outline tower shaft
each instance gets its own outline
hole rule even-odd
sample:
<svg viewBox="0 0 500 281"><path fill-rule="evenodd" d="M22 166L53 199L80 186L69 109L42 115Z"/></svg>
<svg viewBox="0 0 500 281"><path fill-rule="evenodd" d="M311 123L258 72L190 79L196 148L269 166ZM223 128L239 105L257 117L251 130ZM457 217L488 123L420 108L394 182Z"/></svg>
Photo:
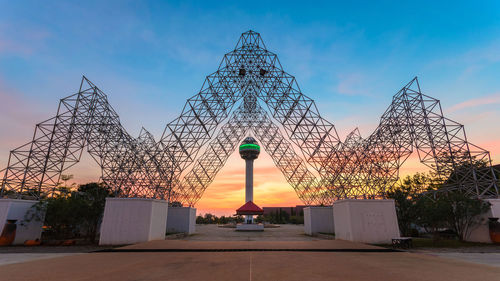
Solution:
<svg viewBox="0 0 500 281"><path fill-rule="evenodd" d="M246 162L246 166L245 189L245 202L252 201L253 201L253 165L254 159L246 159L245 162Z"/></svg>

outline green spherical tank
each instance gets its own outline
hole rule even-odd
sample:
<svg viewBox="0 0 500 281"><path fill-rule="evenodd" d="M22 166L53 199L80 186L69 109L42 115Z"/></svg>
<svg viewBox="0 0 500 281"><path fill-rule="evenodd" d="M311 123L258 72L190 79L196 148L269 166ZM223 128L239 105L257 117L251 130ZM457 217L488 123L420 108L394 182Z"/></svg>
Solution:
<svg viewBox="0 0 500 281"><path fill-rule="evenodd" d="M257 142L253 137L246 137L242 143L239 148L239 151L241 158L250 160L257 159L260 153L260 147Z"/></svg>

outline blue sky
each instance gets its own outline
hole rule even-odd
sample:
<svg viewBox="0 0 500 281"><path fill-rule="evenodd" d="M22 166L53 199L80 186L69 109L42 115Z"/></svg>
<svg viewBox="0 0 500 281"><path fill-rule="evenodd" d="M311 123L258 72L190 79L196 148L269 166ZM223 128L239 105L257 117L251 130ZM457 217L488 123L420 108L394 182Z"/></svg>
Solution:
<svg viewBox="0 0 500 281"><path fill-rule="evenodd" d="M143 125L159 138L166 123L176 117L187 99L199 90L206 75L216 70L223 55L234 47L241 33L250 29L260 32L269 50L277 53L285 70L295 76L303 92L316 100L321 113L336 125L340 135L344 136L358 125L364 137L369 134L396 92L415 76L419 77L423 92L441 100L445 113L452 119L465 124L470 141L492 151L494 160L500 160L500 133L498 127L500 116L500 1L328 1L305 5L303 1L179 1L0 1L0 159L3 167L9 150L29 140L32 134L34 124L52 116L56 109L58 99L73 93L78 89L81 77L85 75L104 91L129 132L136 135Z"/></svg>
<svg viewBox="0 0 500 281"><path fill-rule="evenodd" d="M118 112L130 112L135 114L122 114L122 119L131 132L137 132L143 123L157 135L161 134L164 124L175 116L187 98L199 90L205 76L216 69L223 54L233 48L241 32L251 29L260 32L268 48L278 54L285 69L296 76L303 92L317 100L322 113L333 122L360 115L360 123L375 121L388 104L392 95L414 76L419 75L424 92L442 100L445 107L475 97L487 96L500 91L500 82L497 75L500 67L500 3L483 1L479 4L456 1L440 4L419 2L370 4L366 3L327 2L306 6L300 1L293 3L287 1L270 5L265 2L219 1L182 2L106 1L60 1L0 1L0 80L3 89L15 92L36 105L44 104L39 110L45 115L53 111L57 99L75 91L83 74L104 90Z"/></svg>

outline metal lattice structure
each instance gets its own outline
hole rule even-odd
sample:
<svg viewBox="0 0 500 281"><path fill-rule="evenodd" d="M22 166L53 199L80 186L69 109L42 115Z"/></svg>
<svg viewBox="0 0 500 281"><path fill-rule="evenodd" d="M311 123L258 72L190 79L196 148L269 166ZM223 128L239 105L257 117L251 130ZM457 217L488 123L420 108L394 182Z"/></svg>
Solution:
<svg viewBox="0 0 500 281"><path fill-rule="evenodd" d="M386 190L394 185L398 179L398 170L415 149L417 151L420 161L434 172L442 185L442 189L447 191L461 190L472 196L482 198L498 198L498 185L496 176L492 167L489 152L468 142L463 125L444 117L439 100L422 94L416 77L394 96L391 104L382 116L378 128L368 137L363 140L357 129L348 135L340 150L340 155L344 155L343 160L335 159L345 168L338 173L342 175L336 183L340 183L343 188L334 188L335 198L375 198L384 197Z"/></svg>
<svg viewBox="0 0 500 281"><path fill-rule="evenodd" d="M120 123L118 115L109 104L106 95L87 79L83 77L79 92L75 94L60 100L56 116L36 125L32 141L11 151L7 168L3 171L4 175L2 182L2 193L9 191L36 198L54 193L59 183L62 172L78 163L85 148L100 166L102 171L101 177L104 183L114 188L117 194L124 196L142 196L153 197L164 196L151 186L152 178L143 168L149 152L150 136L145 130L139 138L135 139L128 134Z"/></svg>
<svg viewBox="0 0 500 281"><path fill-rule="evenodd" d="M267 50L259 34L251 31L242 34L234 50L225 55L217 71L207 76L199 93L188 99L179 117L168 123L161 138L157 141L143 128L138 138L131 137L120 124L119 117L109 104L105 94L84 77L79 92L61 100L56 116L37 125L32 141L12 151L2 182L2 195L13 193L19 197L25 195L37 198L53 195L59 183L61 173L78 162L85 148L102 168L102 182L114 189L118 196L166 199L193 206L201 197L242 139L250 132L257 138L304 204L331 204L332 200L347 198L384 198L386 190L396 184L399 168L415 149L422 163L426 165L440 177L444 190L463 190L472 196L482 198L498 197L498 187L488 152L468 142L462 125L444 117L438 100L422 94L416 77L395 95L391 104L382 117L378 128L364 140L356 129L341 143L333 124L321 117L313 100L302 93L294 77L283 70L276 54ZM484 164L478 168L477 162Z"/></svg>

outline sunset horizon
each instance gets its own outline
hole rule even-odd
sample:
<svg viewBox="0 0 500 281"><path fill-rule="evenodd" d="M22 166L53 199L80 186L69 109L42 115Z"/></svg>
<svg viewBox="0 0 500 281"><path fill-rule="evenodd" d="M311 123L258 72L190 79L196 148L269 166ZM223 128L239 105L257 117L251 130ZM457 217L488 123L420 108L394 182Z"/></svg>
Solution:
<svg viewBox="0 0 500 281"><path fill-rule="evenodd" d="M143 126L159 141L165 125L179 115L185 101L199 91L205 76L216 70L224 55L234 48L241 33L250 29L259 32L268 49L279 57L283 68L295 76L304 94L314 100L322 117L334 124L341 141L355 128L359 128L362 137L368 137L377 127L381 116L390 104L394 95L417 75L422 93L440 100L444 116L464 125L469 142L489 151L494 165L500 163L500 133L494 120L500 120L500 101L499 82L492 73L500 69L499 41L489 36L467 32L469 27L436 18L437 27L430 25L416 29L414 24L397 18L402 25L390 28L381 36L376 31L387 26L382 24L369 27L353 25L351 18L345 18L339 13L334 21L324 14L316 15L332 24L320 28L315 25L311 11L305 11L309 23L298 29L287 25L290 19L282 18L283 22L273 27L265 24L267 17L258 15L262 22L231 16L229 20L235 24L222 28L211 28L207 33L201 26L213 24L209 18L200 18L206 24L194 25L186 20L187 11L181 4L157 5L167 13L174 9L177 16L172 19L186 24L180 29L172 29L154 13L150 17L151 22L136 21L136 13L145 13L151 7L138 5L137 9L118 9L118 16L132 26L132 35L125 33L111 34L117 23L89 15L86 28L97 31L90 37L105 43L88 49L80 47L85 41L80 26L66 25L67 16L62 16L52 25L38 25L48 20L40 14L22 22L5 14L5 20L0 22L0 74L0 129L3 133L0 145L0 167L6 168L10 150L29 142L36 124L53 116L59 99L77 92L83 74L105 93L125 129L135 138ZM244 200L244 163L234 151L196 206L199 214L232 215ZM303 204L265 150L260 159L255 161L255 199L259 206L294 206ZM99 180L100 168L85 151L81 162L63 173L75 175L71 182L78 184ZM418 172L430 171L418 159L415 151L399 171L400 178ZM461 28L464 32L453 32L447 37L440 36L446 31L446 24ZM74 41L65 41L61 35L67 32L74 34ZM411 47L415 41L427 42L416 49ZM370 14L368 10L361 10L357 16L361 18ZM56 7L59 11L71 10L72 5ZM240 10L230 6L221 9L228 12ZM476 25L488 28L488 22L477 22ZM190 16L199 15L199 11L191 11ZM372 43L370 48L364 47L367 41ZM23 9L13 4L12 9ZM310 32L319 28L321 32ZM106 26L101 32L99 26Z"/></svg>

